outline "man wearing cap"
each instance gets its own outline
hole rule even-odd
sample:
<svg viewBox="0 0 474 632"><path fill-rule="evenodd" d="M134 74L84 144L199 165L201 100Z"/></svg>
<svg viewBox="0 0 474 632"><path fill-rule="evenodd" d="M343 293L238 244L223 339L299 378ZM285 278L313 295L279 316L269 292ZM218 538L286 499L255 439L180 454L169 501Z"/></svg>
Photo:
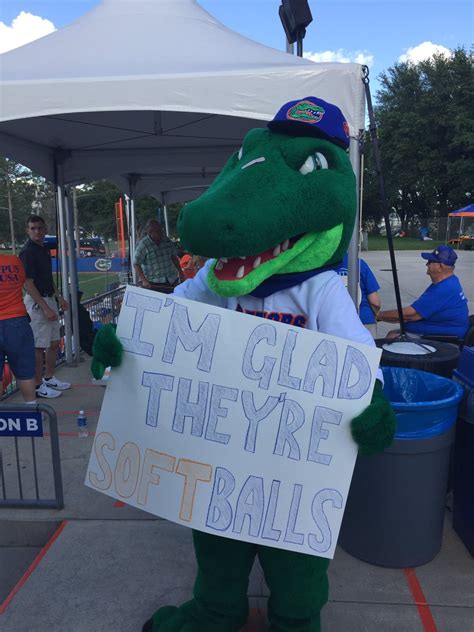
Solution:
<svg viewBox="0 0 474 632"><path fill-rule="evenodd" d="M411 333L423 335L450 335L464 338L469 326L467 301L458 277L454 273L455 263L457 259L457 254L452 248L446 245L441 245L431 253L421 253L422 258L426 260L427 272L432 282L422 295L411 305L403 308L403 314L407 333ZM378 312L377 321L398 322L398 310L387 310ZM399 330L390 331L387 337L392 337L398 334Z"/></svg>

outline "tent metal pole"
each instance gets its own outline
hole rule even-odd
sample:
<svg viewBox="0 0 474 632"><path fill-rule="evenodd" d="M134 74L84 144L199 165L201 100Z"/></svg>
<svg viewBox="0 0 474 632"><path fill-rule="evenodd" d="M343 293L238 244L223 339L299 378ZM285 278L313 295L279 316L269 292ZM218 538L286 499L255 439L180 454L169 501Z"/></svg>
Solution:
<svg viewBox="0 0 474 632"><path fill-rule="evenodd" d="M136 226L135 203L135 178L131 177L129 180L130 192L129 199L130 231L130 255L132 275L133 284L136 285L137 283L137 274L133 264L135 252L136 244Z"/></svg>
<svg viewBox="0 0 474 632"><path fill-rule="evenodd" d="M125 211L127 223L127 231L128 253L127 257L128 261L128 272L129 270L128 279L128 283L133 280L133 271L132 254L131 231L130 208L130 200L129 196L125 193Z"/></svg>
<svg viewBox="0 0 474 632"><path fill-rule="evenodd" d="M65 213L64 192L62 164L56 163L56 186L57 194L56 198L58 207L59 239L60 266L61 276L62 294L66 300L70 301L69 292L70 290L68 280L68 266ZM71 311L67 309L64 313L65 335L65 349L66 363L71 366L73 361L72 344L72 332Z"/></svg>
<svg viewBox="0 0 474 632"><path fill-rule="evenodd" d="M77 190L75 186L71 187L73 204L74 224L74 233L75 243L76 257L79 258L80 256L80 239L79 214L77 202Z"/></svg>
<svg viewBox="0 0 474 632"><path fill-rule="evenodd" d="M396 263L389 214L388 201L386 195L377 135L377 131L369 84L369 70L367 66L363 66L364 75L363 80L365 90L370 126L370 134L372 142L373 152L375 167L378 183L379 193L385 224L391 264L393 281L400 328L400 336L404 338L406 334L405 328Z"/></svg>
<svg viewBox="0 0 474 632"><path fill-rule="evenodd" d="M125 199L125 211L127 223L127 227L129 235L130 235L130 211L129 204L130 200L128 195L126 194L124 195Z"/></svg>
<svg viewBox="0 0 474 632"><path fill-rule="evenodd" d="M165 227L166 236L169 237L169 229L168 216L168 212L166 203L163 203L163 213L164 217Z"/></svg>
<svg viewBox="0 0 474 632"><path fill-rule="evenodd" d="M357 311L359 310L359 299L358 295L359 279L359 247L360 203L360 145L358 139L351 137L350 139L349 156L356 179L357 210L353 234L349 245L348 254L348 284L347 289L356 307Z"/></svg>
<svg viewBox="0 0 474 632"><path fill-rule="evenodd" d="M74 216L74 212L71 204L70 195L66 192L65 198L66 204L67 238L69 265L70 287L70 307L72 319L72 328L73 332L72 347L76 367L80 358L80 342L78 294L79 290L77 267L77 259L74 241L74 229L75 225Z"/></svg>

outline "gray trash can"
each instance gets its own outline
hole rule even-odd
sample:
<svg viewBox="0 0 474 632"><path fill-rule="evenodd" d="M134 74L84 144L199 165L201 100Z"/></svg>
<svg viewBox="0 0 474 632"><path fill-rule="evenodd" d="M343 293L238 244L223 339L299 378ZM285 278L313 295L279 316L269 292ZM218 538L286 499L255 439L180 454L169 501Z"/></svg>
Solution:
<svg viewBox="0 0 474 632"><path fill-rule="evenodd" d="M358 457L348 497L339 539L340 546L350 554L368 563L393 568L416 567L431 561L441 548L450 453L454 438L458 406L463 394L461 386L449 379L414 369L384 367L384 391L396 413L397 421L396 436L392 446L379 455Z"/></svg>
<svg viewBox="0 0 474 632"><path fill-rule="evenodd" d="M454 372L453 379L459 383L463 389L464 396L459 409L459 415L456 432L454 468L454 492L453 527L472 556L474 556L474 347L466 346L463 350L458 367Z"/></svg>

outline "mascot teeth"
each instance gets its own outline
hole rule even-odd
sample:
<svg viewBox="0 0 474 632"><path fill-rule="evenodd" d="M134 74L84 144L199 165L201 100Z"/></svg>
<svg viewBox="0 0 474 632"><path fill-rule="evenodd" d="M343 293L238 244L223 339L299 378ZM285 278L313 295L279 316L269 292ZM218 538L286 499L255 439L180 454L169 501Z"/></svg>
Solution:
<svg viewBox="0 0 474 632"><path fill-rule="evenodd" d="M239 256L228 258L222 257L216 261L214 269L217 278L221 280L240 280L264 263L276 258L281 254L289 250L299 238L299 235L290 239L286 239L282 242L257 255Z"/></svg>

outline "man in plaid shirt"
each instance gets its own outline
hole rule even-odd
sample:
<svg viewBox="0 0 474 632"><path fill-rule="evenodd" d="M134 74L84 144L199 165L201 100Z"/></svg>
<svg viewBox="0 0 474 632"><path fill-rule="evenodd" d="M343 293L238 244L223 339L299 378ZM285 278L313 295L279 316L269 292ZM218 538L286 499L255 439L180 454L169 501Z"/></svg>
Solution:
<svg viewBox="0 0 474 632"><path fill-rule="evenodd" d="M176 248L173 242L167 237L163 235L161 224L156 220L148 220L146 227L146 236L140 240L136 248L134 259L134 267L136 271L142 287L166 292L166 289L157 286L167 285L174 286L180 281L185 280L180 266Z"/></svg>

